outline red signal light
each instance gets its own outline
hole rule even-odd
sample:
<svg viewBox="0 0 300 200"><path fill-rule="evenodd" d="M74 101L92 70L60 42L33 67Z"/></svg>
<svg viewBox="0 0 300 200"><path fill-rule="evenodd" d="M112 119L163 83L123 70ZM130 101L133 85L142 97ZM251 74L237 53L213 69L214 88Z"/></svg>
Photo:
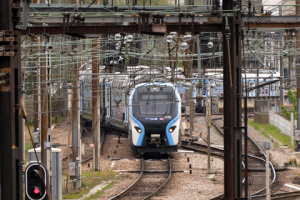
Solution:
<svg viewBox="0 0 300 200"><path fill-rule="evenodd" d="M36 194L39 194L40 192L38 188L34 188L33 192Z"/></svg>

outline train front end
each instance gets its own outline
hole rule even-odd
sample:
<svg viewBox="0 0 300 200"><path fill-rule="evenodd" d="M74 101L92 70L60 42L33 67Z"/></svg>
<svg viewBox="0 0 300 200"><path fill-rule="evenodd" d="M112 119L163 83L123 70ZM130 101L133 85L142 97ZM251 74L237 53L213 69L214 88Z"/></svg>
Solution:
<svg viewBox="0 0 300 200"><path fill-rule="evenodd" d="M131 91L129 99L129 106L130 110L129 115L129 141L131 148L141 153L152 152L158 152L162 153L171 152L176 152L180 144L181 134L181 129L180 125L181 117L181 104L180 97L174 85L169 83L153 83L149 84L140 84Z"/></svg>

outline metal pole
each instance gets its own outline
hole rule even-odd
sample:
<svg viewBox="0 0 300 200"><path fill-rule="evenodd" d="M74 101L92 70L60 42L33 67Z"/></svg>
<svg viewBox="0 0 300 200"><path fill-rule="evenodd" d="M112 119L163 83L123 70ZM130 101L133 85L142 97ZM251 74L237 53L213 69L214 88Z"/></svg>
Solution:
<svg viewBox="0 0 300 200"><path fill-rule="evenodd" d="M39 92L40 94L39 87L39 77L40 79L39 72L39 63L40 61L39 56L37 56L35 57L35 61L36 69L35 67L36 72L34 76L34 131L37 131L38 128L40 128L39 125ZM40 40L39 36L34 38L34 42L35 44L39 44ZM39 45L38 45L33 49L35 49L34 53L40 53L40 50Z"/></svg>
<svg viewBox="0 0 300 200"><path fill-rule="evenodd" d="M294 126L295 128L294 123L294 114L295 113L291 112L291 146L292 150L294 147Z"/></svg>
<svg viewBox="0 0 300 200"><path fill-rule="evenodd" d="M270 200L271 199L270 186L270 168L269 164L270 152L269 153L270 148L270 144L269 142L265 142L263 143L266 155L266 200Z"/></svg>
<svg viewBox="0 0 300 200"><path fill-rule="evenodd" d="M291 80L291 75L292 77L291 70L291 58L290 54L291 56L291 52L289 49L288 56L289 56L288 59L288 77L289 77L288 81L288 85L292 86L291 85L292 83Z"/></svg>
<svg viewBox="0 0 300 200"><path fill-rule="evenodd" d="M189 90L190 112L190 120L191 136L193 140L194 123L194 107L193 92L194 88L192 87ZM193 57L192 55L194 54L195 46L195 42L193 38L192 40L192 52L191 52L189 61L188 66L188 76L189 78L193 75L191 73L192 69L191 71L193 64ZM192 86L193 84L193 81L191 81Z"/></svg>
<svg viewBox="0 0 300 200"><path fill-rule="evenodd" d="M61 94L61 89L60 91L61 85L61 53L59 53L63 50L60 49L60 51L58 51L56 55L57 63L58 70L57 72L59 79L57 85L58 89L58 93ZM55 42L57 43L59 42L58 37L59 36L55 35ZM60 47L61 49L61 46Z"/></svg>
<svg viewBox="0 0 300 200"><path fill-rule="evenodd" d="M171 61L171 82L175 83L174 82L175 78L175 74L174 61Z"/></svg>
<svg viewBox="0 0 300 200"><path fill-rule="evenodd" d="M46 47L43 47L42 52L43 50L43 53L41 59L42 59L41 64L41 78L40 76L41 82L41 112L42 110L41 119L41 161L46 167L47 165L47 148L44 143L48 141L47 135L48 137L48 121L49 123L48 114L48 100L47 81L47 64ZM47 40L46 36L45 38L45 42Z"/></svg>
<svg viewBox="0 0 300 200"><path fill-rule="evenodd" d="M23 139L24 141L23 133L22 118L19 114L20 104L22 97L21 87L23 83L21 68L21 36L19 30L15 30L15 26L19 23L19 20L14 20L20 18L20 10L13 11L12 6L13 4L20 5L20 0L8 0L4 1L0 1L0 30L9 31L15 31L15 41L4 43L1 42L0 45L17 45L16 52L10 56L0 56L0 73L9 72L7 79L9 81L8 86L0 85L0 125L1 129L0 134L0 179L1 193L0 200L8 199L12 200L19 199L19 200L23 199L22 184L22 175Z"/></svg>
<svg viewBox="0 0 300 200"><path fill-rule="evenodd" d="M257 66L256 60L255 62L254 65L255 63L255 68L257 68L257 79L256 82L257 80L256 85L259 85L259 66ZM259 97L260 89L257 89L256 92L256 99L259 100ZM257 32L255 32L255 39L258 39L257 36L258 38L257 33Z"/></svg>
<svg viewBox="0 0 300 200"><path fill-rule="evenodd" d="M210 127L208 127L208 133L207 137L208 143L208 154L207 152L208 156L207 164L208 166L207 165L208 170L208 173L211 173L210 165L211 167L210 162L211 151L210 144Z"/></svg>
<svg viewBox="0 0 300 200"><path fill-rule="evenodd" d="M300 127L300 60L299 56L300 55L296 56L296 68L297 86L297 128L299 131ZM296 5L299 5L297 6L296 7L296 16L300 16L300 0L296 0ZM300 32L296 33L296 47L298 48L300 45Z"/></svg>
<svg viewBox="0 0 300 200"><path fill-rule="evenodd" d="M244 106L244 144L244 158L245 168L244 172L245 184L245 197L248 198L248 139L248 131L247 122L248 118L247 113L247 100L248 94L247 89L248 89L246 73L246 63L244 49L244 35L242 36L243 42L242 40L243 56L243 61L245 78L244 83L245 81L245 89ZM245 30L244 27L243 30Z"/></svg>
<svg viewBox="0 0 300 200"><path fill-rule="evenodd" d="M79 116L80 118L79 111L79 84L78 77L79 71L78 60L78 56L75 61L74 59L74 55L72 60L73 64L73 73L72 71L73 80L72 87L73 85L72 96L72 158L73 162L80 162L80 155L79 151L80 145L80 130L80 121ZM75 170L76 174L75 173L76 179L73 183L74 183L73 188L78 190L81 186L80 170ZM73 49L76 46L78 50L78 45L73 45ZM78 55L77 52L73 52Z"/></svg>
<svg viewBox="0 0 300 200"><path fill-rule="evenodd" d="M194 102L192 94L193 96L193 88L192 86L189 90L189 99L190 103L189 101L190 109L190 122L191 136L193 139L192 135L193 137L194 125Z"/></svg>
<svg viewBox="0 0 300 200"><path fill-rule="evenodd" d="M51 51L48 50L46 56L46 67L47 73L46 71L47 76L46 77L47 81L47 85L46 89L47 91L48 111L48 124L47 141L46 139L47 145L46 153L47 155L47 167L49 174L48 184L47 189L49 197L50 199L52 196L52 151L52 139L51 135L52 117L52 113L51 94L52 90L51 89L51 62ZM51 36L48 36L46 41L50 46L51 42Z"/></svg>
<svg viewBox="0 0 300 200"><path fill-rule="evenodd" d="M224 179L224 187L225 199L236 199L242 197L242 169L241 165L242 157L242 128L243 130L241 119L242 119L241 106L242 95L241 78L241 55L240 51L241 47L241 35L235 33L241 33L241 14L237 14L236 17L223 17L223 22L224 38L228 41L223 43L223 76L224 98L224 123L224 172L225 170ZM233 2L233 0L224 0L222 6L222 10L230 10L235 9ZM241 1L239 1L237 6L241 8Z"/></svg>
<svg viewBox="0 0 300 200"><path fill-rule="evenodd" d="M284 68L283 63L283 56L281 52L280 59L280 75L281 77L284 76L284 71L283 73ZM284 101L284 92L283 87L281 87L280 90L280 105L283 105ZM283 33L281 32L279 33L280 43L280 49L284 48L283 47ZM280 81L280 86L284 86L283 85L284 83L282 78Z"/></svg>
<svg viewBox="0 0 300 200"><path fill-rule="evenodd" d="M202 77L201 76L201 45L200 47L201 43L201 42L199 34L197 36L197 58L198 72L198 78Z"/></svg>
<svg viewBox="0 0 300 200"><path fill-rule="evenodd" d="M93 126L93 133L94 153L93 157L94 161L94 170L100 170L100 122L99 103L98 99L99 91L99 76L97 75L92 75L92 102ZM97 55L98 51L97 48L98 46L96 38L93 42L92 47L92 73L96 73L95 74L99 73L99 65L97 61Z"/></svg>
<svg viewBox="0 0 300 200"><path fill-rule="evenodd" d="M207 163L208 173L211 173L210 164L211 149L210 146L210 135L211 119L211 101L210 94L206 100L206 125L208 129L207 142L208 140L208 148L207 155L208 155L207 159Z"/></svg>

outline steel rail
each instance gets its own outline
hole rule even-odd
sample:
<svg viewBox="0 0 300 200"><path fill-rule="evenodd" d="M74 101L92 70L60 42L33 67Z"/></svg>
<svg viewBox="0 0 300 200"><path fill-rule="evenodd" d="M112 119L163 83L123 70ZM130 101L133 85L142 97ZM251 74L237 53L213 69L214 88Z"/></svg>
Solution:
<svg viewBox="0 0 300 200"><path fill-rule="evenodd" d="M276 177L276 173L274 167L271 162L269 164L272 170L273 178L271 182L271 186L275 181ZM248 140L249 138L253 143L260 151L261 152L263 153L265 159L266 159L266 155L265 154L260 147L252 138L248 136ZM254 194L257 194L265 190L267 188L265 187L260 190L256 192L252 195L251 194L251 198L257 196ZM255 156L251 155L248 154L248 157L250 157L261 160L261 161L265 162L267 161L263 159ZM212 121L211 123L215 126L220 133L224 135L223 131ZM213 198L214 199L222 195L223 196L225 195L223 194L219 195Z"/></svg>
<svg viewBox="0 0 300 200"><path fill-rule="evenodd" d="M110 198L109 200L119 199L120 198L126 194L136 186L141 180L143 176L144 172L144 159L142 156L141 163L141 172L139 176L135 181L134 183L133 183L127 188L117 195Z"/></svg>
<svg viewBox="0 0 300 200"><path fill-rule="evenodd" d="M67 157L72 155L72 151L70 154L60 159L62 160L67 159L65 158L69 158Z"/></svg>
<svg viewBox="0 0 300 200"><path fill-rule="evenodd" d="M169 169L169 173L168 177L162 185L155 191L146 197L142 199L144 200L149 199L160 191L171 179L172 173L172 169L170 156L168 159Z"/></svg>
<svg viewBox="0 0 300 200"><path fill-rule="evenodd" d="M283 199L287 198L291 199L293 197L300 197L300 191L296 191L292 192L288 192L280 193L276 193L272 194L272 199ZM264 194L262 195L257 195L251 199L265 199L266 195Z"/></svg>
<svg viewBox="0 0 300 200"><path fill-rule="evenodd" d="M100 149L102 149L103 144L104 140L105 132L104 130L101 138ZM88 161L94 158L92 157L90 157L86 159L81 161L81 163L87 162Z"/></svg>
<svg viewBox="0 0 300 200"><path fill-rule="evenodd" d="M200 146L204 148L207 148L207 145L199 144L200 143L195 143L191 142L191 143L186 141L182 141L181 147L185 148L186 149L197 151L204 153L207 153L207 150L198 149L193 147L189 146L189 144L191 145L195 145ZM224 157L223 153L223 149L220 149L215 147L211 147L211 150L217 151L221 153L223 154L220 154L215 152L211 152L211 154L216 156L223 157Z"/></svg>
<svg viewBox="0 0 300 200"><path fill-rule="evenodd" d="M81 161L81 163L87 162L88 161L94 158L92 157L90 157L86 159Z"/></svg>

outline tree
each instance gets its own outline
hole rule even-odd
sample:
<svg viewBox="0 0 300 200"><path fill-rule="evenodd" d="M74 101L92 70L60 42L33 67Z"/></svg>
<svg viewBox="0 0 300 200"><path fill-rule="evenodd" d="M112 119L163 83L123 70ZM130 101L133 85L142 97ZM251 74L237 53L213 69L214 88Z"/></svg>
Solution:
<svg viewBox="0 0 300 200"><path fill-rule="evenodd" d="M288 98L290 102L291 102L293 106L292 105L292 110L290 111L288 111L286 107L282 105L280 106L286 116L286 119L287 117L290 121L291 120L291 116L290 113L293 112L295 117L297 117L297 93L295 90L294 92L290 89L288 92Z"/></svg>

